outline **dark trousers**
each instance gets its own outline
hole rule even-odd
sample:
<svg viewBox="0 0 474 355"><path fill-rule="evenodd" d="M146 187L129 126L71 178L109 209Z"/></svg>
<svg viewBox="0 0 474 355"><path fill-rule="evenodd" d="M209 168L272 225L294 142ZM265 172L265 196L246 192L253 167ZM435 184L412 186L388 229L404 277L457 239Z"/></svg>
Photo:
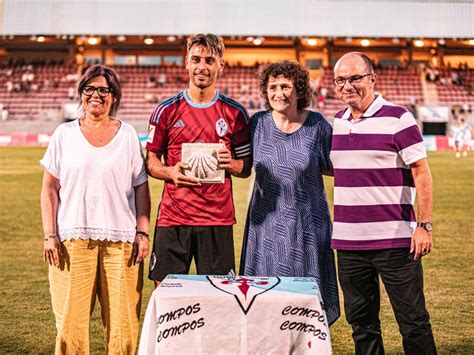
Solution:
<svg viewBox="0 0 474 355"><path fill-rule="evenodd" d="M384 354L379 315L380 301L379 274L383 282L393 308L400 332L403 338L403 347L406 354L437 354L429 319L429 315L426 309L423 288L423 276L421 260L413 261L413 255L405 248L395 249L363 251L346 251L338 250L338 275L344 298L344 305L347 321L352 327L356 354L366 355L371 354Z"/></svg>

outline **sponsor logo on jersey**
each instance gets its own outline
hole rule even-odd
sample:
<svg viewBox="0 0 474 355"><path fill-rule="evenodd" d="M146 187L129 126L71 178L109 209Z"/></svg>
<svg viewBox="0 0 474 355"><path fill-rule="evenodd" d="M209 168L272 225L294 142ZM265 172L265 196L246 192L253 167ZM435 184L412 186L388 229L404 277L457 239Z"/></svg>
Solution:
<svg viewBox="0 0 474 355"><path fill-rule="evenodd" d="M177 121L174 125L174 127L185 127L185 124L182 119L179 119L178 122Z"/></svg>
<svg viewBox="0 0 474 355"><path fill-rule="evenodd" d="M155 126L153 125L149 125L148 128L148 136L147 143L153 143L155 131Z"/></svg>
<svg viewBox="0 0 474 355"><path fill-rule="evenodd" d="M228 130L228 126L226 122L223 118L220 118L220 119L216 121L216 131L219 136L220 137L224 137Z"/></svg>

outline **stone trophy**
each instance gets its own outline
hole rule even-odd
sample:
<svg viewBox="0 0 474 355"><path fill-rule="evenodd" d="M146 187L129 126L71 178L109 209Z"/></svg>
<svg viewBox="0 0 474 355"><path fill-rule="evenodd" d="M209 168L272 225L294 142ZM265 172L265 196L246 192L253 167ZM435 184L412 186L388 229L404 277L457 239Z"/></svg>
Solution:
<svg viewBox="0 0 474 355"><path fill-rule="evenodd" d="M220 143L182 143L182 154L181 161L187 164L188 168L184 170L184 175L194 177L200 179L201 183L224 183L225 173L224 169L218 167L217 150L226 146Z"/></svg>

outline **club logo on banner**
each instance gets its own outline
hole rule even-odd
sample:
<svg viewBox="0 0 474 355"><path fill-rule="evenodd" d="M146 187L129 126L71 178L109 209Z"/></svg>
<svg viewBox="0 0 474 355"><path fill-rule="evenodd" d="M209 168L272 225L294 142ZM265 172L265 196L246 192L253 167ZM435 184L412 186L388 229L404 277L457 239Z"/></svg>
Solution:
<svg viewBox="0 0 474 355"><path fill-rule="evenodd" d="M206 276L212 286L223 292L234 296L244 314L247 314L255 300L257 296L267 292L277 286L280 282L280 278L276 277L259 277L257 281L249 277L244 277L230 278L226 276Z"/></svg>

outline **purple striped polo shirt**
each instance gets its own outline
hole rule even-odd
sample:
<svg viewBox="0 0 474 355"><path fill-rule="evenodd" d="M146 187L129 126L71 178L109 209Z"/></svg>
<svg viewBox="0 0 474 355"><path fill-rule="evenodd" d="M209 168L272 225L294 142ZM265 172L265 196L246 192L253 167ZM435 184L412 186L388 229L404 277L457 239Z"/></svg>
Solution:
<svg viewBox="0 0 474 355"><path fill-rule="evenodd" d="M366 111L361 118L353 120L349 108L336 113L334 124L331 157L334 169L334 227L332 239L332 248L343 250L369 250L410 247L410 240L416 226L416 220L413 206L415 199L416 191L410 165L427 156L422 136L413 116L407 109L384 100L380 94Z"/></svg>

